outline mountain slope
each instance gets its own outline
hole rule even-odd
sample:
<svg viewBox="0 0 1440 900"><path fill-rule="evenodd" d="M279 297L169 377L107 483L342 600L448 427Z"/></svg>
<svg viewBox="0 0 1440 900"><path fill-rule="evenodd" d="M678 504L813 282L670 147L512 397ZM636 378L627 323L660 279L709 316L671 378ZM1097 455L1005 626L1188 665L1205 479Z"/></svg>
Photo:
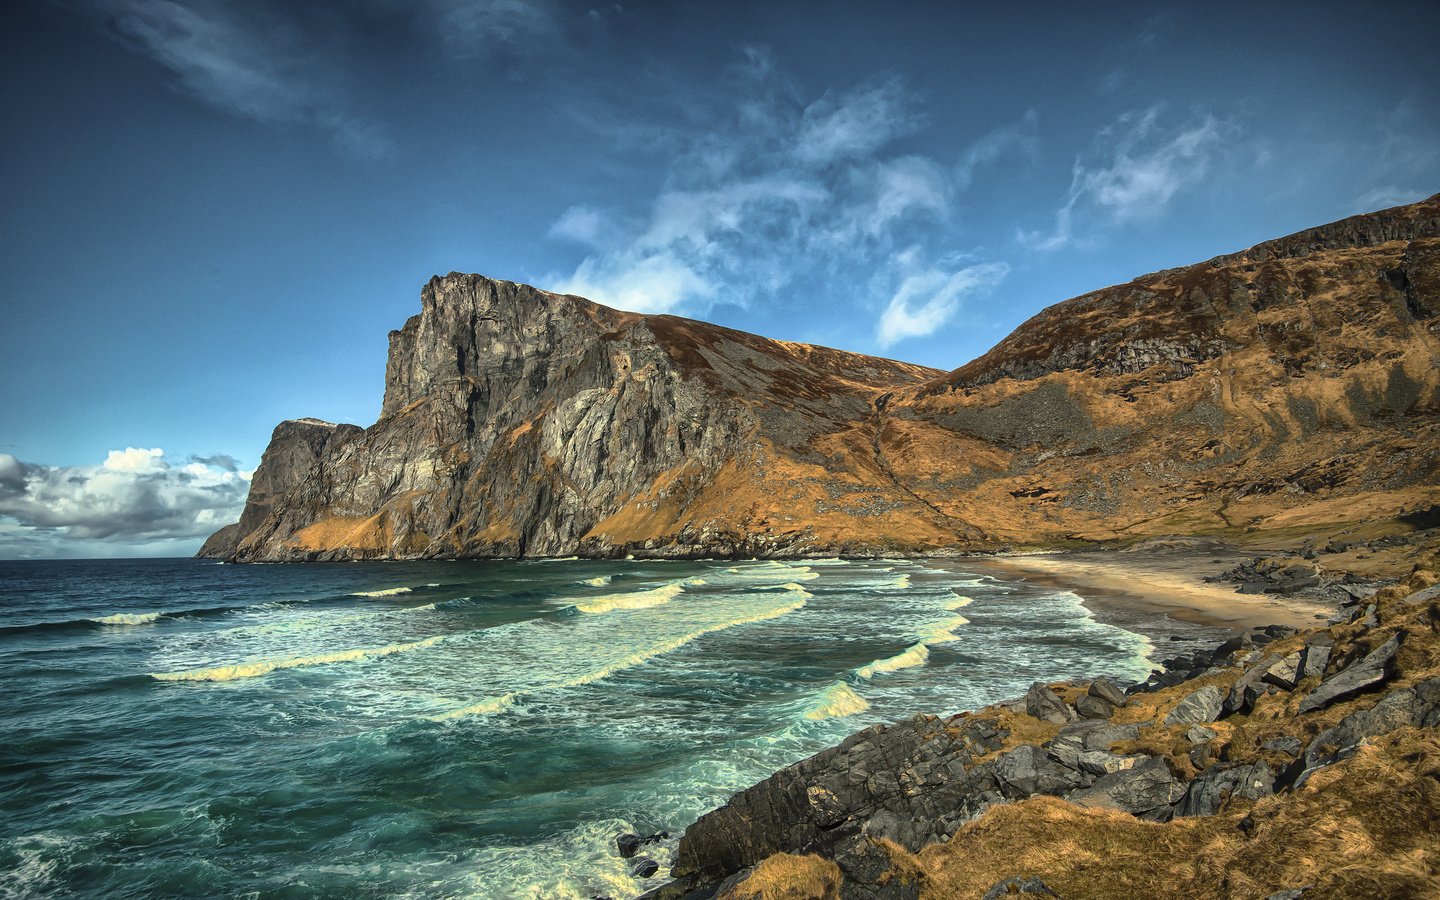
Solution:
<svg viewBox="0 0 1440 900"><path fill-rule="evenodd" d="M1335 522L1395 515L1439 502L1440 200L1346 219L1194 266L1164 271L1057 304L1030 319L986 355L950 373L826 348L776 341L687 319L620 312L577 298L468 274L432 279L422 293L422 311L391 336L383 415L369 429L297 419L276 427L240 523L212 536L201 555L250 560L569 555L749 555L909 553Z"/></svg>

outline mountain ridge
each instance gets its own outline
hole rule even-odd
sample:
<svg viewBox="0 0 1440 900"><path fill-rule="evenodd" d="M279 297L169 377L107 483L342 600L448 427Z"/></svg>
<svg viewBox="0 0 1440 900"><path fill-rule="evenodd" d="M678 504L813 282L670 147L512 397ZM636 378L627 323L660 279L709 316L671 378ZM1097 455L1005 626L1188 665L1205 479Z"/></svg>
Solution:
<svg viewBox="0 0 1440 900"><path fill-rule="evenodd" d="M292 419L276 427L240 522L212 536L200 555L244 561L513 556L768 556L921 554L1128 540L1165 533L1205 533L1394 516L1438 502L1436 414L1440 406L1440 194L1418 203L1353 217L1059 302L1030 318L986 354L950 372L818 346L785 342L692 320L617 311L581 298L458 272L432 278L422 291L421 312L391 334L383 413L370 428Z"/></svg>

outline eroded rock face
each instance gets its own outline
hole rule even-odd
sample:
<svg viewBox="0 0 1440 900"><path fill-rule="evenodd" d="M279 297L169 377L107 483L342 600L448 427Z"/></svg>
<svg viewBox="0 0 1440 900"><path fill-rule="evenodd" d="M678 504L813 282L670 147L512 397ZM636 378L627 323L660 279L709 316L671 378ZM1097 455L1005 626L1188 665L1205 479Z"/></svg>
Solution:
<svg viewBox="0 0 1440 900"><path fill-rule="evenodd" d="M382 416L368 429L301 419L277 426L239 525L216 534L201 554L245 561L562 555L745 556L917 553L1236 527L1311 504L1363 496L1403 506L1408 488L1429 485L1440 466L1440 380L1432 350L1440 324L1440 206L1440 198L1351 219L1189 267L1161 272L1065 301L1035 316L983 357L950 373L841 351L779 341L670 316L642 316L513 283L453 273L425 285L420 313L391 335Z"/></svg>

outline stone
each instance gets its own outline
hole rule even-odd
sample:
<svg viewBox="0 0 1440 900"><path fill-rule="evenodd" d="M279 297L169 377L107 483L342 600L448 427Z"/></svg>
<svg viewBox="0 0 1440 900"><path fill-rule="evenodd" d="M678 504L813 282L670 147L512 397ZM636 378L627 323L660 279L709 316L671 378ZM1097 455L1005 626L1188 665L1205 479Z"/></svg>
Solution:
<svg viewBox="0 0 1440 900"><path fill-rule="evenodd" d="M1187 786L1183 797L1177 805L1175 813L1176 817L1213 815L1223 810L1232 799L1255 800L1274 793L1275 775L1263 761L1250 764L1234 766L1219 764L1210 766Z"/></svg>
<svg viewBox="0 0 1440 900"><path fill-rule="evenodd" d="M1065 724L1072 721L1077 717L1073 709L1060 698L1056 693L1041 682L1034 682L1026 694L1026 712L1035 718L1058 724Z"/></svg>
<svg viewBox="0 0 1440 900"><path fill-rule="evenodd" d="M1248 713L1254 706L1255 700L1269 689L1263 683L1263 677L1270 667L1279 662L1279 658L1269 654L1259 655L1258 661L1246 662L1250 666L1233 685L1223 704L1222 711L1225 716L1240 713Z"/></svg>
<svg viewBox="0 0 1440 900"><path fill-rule="evenodd" d="M1058 795L1087 783L1089 779L1073 768L1068 767L1047 756L1045 751L1032 745L1022 745L1002 755L996 760L994 773L1003 795L1011 799L1021 799L1037 794Z"/></svg>
<svg viewBox="0 0 1440 900"><path fill-rule="evenodd" d="M624 833L616 837L617 850L621 859L628 859L636 855L642 847L661 841L669 837L668 832L658 832L643 837L633 833Z"/></svg>
<svg viewBox="0 0 1440 900"><path fill-rule="evenodd" d="M1109 719L1115 711L1115 706L1105 699L1087 694L1079 698L1075 705L1076 712L1082 717L1088 719Z"/></svg>
<svg viewBox="0 0 1440 900"><path fill-rule="evenodd" d="M1187 740L1194 744L1201 744L1206 743L1212 740L1217 736L1218 732L1214 729L1198 724L1196 724L1187 729L1185 736Z"/></svg>
<svg viewBox="0 0 1440 900"><path fill-rule="evenodd" d="M840 890L840 900L919 900L920 880L901 877L888 853L868 837L861 836L836 847L834 859L842 871L843 881Z"/></svg>
<svg viewBox="0 0 1440 900"><path fill-rule="evenodd" d="M1298 674L1302 678L1323 677L1327 665L1333 652L1333 639L1323 632L1308 641L1305 647L1301 650L1302 656Z"/></svg>
<svg viewBox="0 0 1440 900"><path fill-rule="evenodd" d="M1324 681L1302 700L1298 710L1302 713L1322 709L1334 702L1354 695L1384 682L1389 676L1392 663L1404 638L1404 631L1398 631L1379 647L1360 660L1351 664Z"/></svg>
<svg viewBox="0 0 1440 900"><path fill-rule="evenodd" d="M1302 668L1302 654L1299 650L1286 656L1266 670L1262 676L1263 681L1286 691L1293 690L1301 678L1300 672Z"/></svg>
<svg viewBox="0 0 1440 900"><path fill-rule="evenodd" d="M1403 727L1440 727L1440 676L1419 682L1410 687L1392 691L1371 708L1351 713L1334 726L1318 734L1305 750L1306 767L1315 767L1324 759L1346 748L1355 746L1365 738L1382 735Z"/></svg>
<svg viewBox="0 0 1440 900"><path fill-rule="evenodd" d="M1262 749L1285 754L1294 757L1299 755L1303 747L1301 740L1297 737L1291 736L1285 736L1264 741L1261 745Z"/></svg>
<svg viewBox="0 0 1440 900"><path fill-rule="evenodd" d="M1174 777L1164 759L1151 757L1135 764L1132 768L1101 777L1092 785L1070 793L1065 799L1082 806L1122 810L1137 816L1163 821L1170 819L1172 805L1185 795L1185 786Z"/></svg>
<svg viewBox="0 0 1440 900"><path fill-rule="evenodd" d="M657 861L647 856L637 856L630 861L629 865L629 869L632 875L639 878L646 879L650 878L657 874L659 870L659 865Z"/></svg>
<svg viewBox="0 0 1440 900"><path fill-rule="evenodd" d="M1097 776L1101 776L1132 768L1136 761L1136 757L1118 755L1102 750L1087 750L1080 753L1076 758L1077 766L1081 771Z"/></svg>
<svg viewBox="0 0 1440 900"><path fill-rule="evenodd" d="M1019 895L1027 895L1057 896L1042 879L1034 876L1013 876L991 886L982 896L982 900L1002 900L1007 897Z"/></svg>
<svg viewBox="0 0 1440 900"><path fill-rule="evenodd" d="M1209 685L1186 696L1164 719L1164 725L1187 724L1195 724L1215 721L1219 716L1226 697L1217 686Z"/></svg>
<svg viewBox="0 0 1440 900"><path fill-rule="evenodd" d="M1088 695L1105 701L1117 708L1125 706L1127 696L1114 680L1103 676L1092 680L1087 690Z"/></svg>
<svg viewBox="0 0 1440 900"><path fill-rule="evenodd" d="M1300 900L1310 887L1308 886L1298 888L1282 890L1271 894L1264 900Z"/></svg>

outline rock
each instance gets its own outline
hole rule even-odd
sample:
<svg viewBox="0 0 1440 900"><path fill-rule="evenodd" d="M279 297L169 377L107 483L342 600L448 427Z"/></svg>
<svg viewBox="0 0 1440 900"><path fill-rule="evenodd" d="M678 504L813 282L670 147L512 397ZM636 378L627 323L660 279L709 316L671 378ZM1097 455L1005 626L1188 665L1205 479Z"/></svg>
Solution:
<svg viewBox="0 0 1440 900"><path fill-rule="evenodd" d="M1185 734L1187 740L1194 744L1201 744L1206 743L1212 740L1217 736L1218 732L1214 729L1199 724L1195 724L1188 729Z"/></svg>
<svg viewBox="0 0 1440 900"><path fill-rule="evenodd" d="M1188 785L1175 811L1176 816L1202 816L1213 815L1221 811L1231 799L1255 800L1274 793L1274 774L1263 761L1236 766L1215 765L1208 768Z"/></svg>
<svg viewBox="0 0 1440 900"><path fill-rule="evenodd" d="M1049 896L1058 896L1039 877L1012 876L990 887L982 896L982 900L1002 900L1007 897L1026 894Z"/></svg>
<svg viewBox="0 0 1440 900"><path fill-rule="evenodd" d="M1087 694L1078 699L1075 705L1075 709L1081 717L1088 719L1108 719L1115 712L1115 706L1105 699Z"/></svg>
<svg viewBox="0 0 1440 900"><path fill-rule="evenodd" d="M1077 717L1074 711L1056 693L1041 682L1034 682L1026 693L1026 712L1035 718L1059 724L1066 724Z"/></svg>
<svg viewBox="0 0 1440 900"><path fill-rule="evenodd" d="M1263 683L1263 678L1268 669L1280 661L1276 656L1264 654L1234 683L1224 702L1222 709L1223 714L1228 715L1240 713L1247 713L1253 708L1255 701L1269 689Z"/></svg>
<svg viewBox="0 0 1440 900"><path fill-rule="evenodd" d="M1404 638L1404 631L1397 631L1386 642L1359 661L1351 664L1323 682L1302 700L1298 710L1303 713L1321 709L1338 700L1348 697L1382 683L1388 678L1393 660Z"/></svg>
<svg viewBox="0 0 1440 900"><path fill-rule="evenodd" d="M659 870L659 866L658 862L647 856L637 856L630 861L629 865L629 869L632 875L639 878L646 879L653 877Z"/></svg>
<svg viewBox="0 0 1440 900"><path fill-rule="evenodd" d="M1310 887L1308 886L1298 888L1282 890L1271 894L1264 900L1300 900Z"/></svg>
<svg viewBox="0 0 1440 900"><path fill-rule="evenodd" d="M1171 806L1184 796L1185 788L1174 776L1163 759L1151 757L1135 764L1132 768L1101 777L1093 785L1073 792L1066 797L1070 802L1089 807L1116 809L1160 821L1168 820L1172 812Z"/></svg>
<svg viewBox="0 0 1440 900"><path fill-rule="evenodd" d="M1299 755L1303 745L1299 738L1292 736L1285 736L1268 740L1261 744L1261 749L1282 753L1294 757Z"/></svg>
<svg viewBox="0 0 1440 900"><path fill-rule="evenodd" d="M844 878L840 891L840 900L919 900L921 881L900 876L889 854L867 837L861 836L836 847L834 860L841 869Z"/></svg>
<svg viewBox="0 0 1440 900"><path fill-rule="evenodd" d="M1440 583L1413 593L1401 599L1397 605L1402 608L1421 605L1437 598L1440 598Z"/></svg>
<svg viewBox="0 0 1440 900"><path fill-rule="evenodd" d="M1302 653L1298 651L1288 655L1267 669L1262 676L1263 681L1287 691L1294 689L1301 677L1300 673L1302 666Z"/></svg>
<svg viewBox="0 0 1440 900"><path fill-rule="evenodd" d="M1365 738L1382 735L1403 727L1440 727L1440 677L1421 681L1410 687L1392 691L1369 709L1351 713L1334 726L1318 734L1305 750L1306 767L1316 767L1325 759L1340 751L1358 744Z"/></svg>
<svg viewBox="0 0 1440 900"><path fill-rule="evenodd" d="M1186 696L1164 719L1165 725L1186 724L1195 724L1215 721L1219 716L1225 699L1224 695L1218 687L1211 685L1200 689Z"/></svg>
<svg viewBox="0 0 1440 900"><path fill-rule="evenodd" d="M657 832L644 837L631 833L624 833L616 837L616 842L619 855L622 859L628 859L636 855L642 847L667 839L670 835L666 832Z"/></svg>
<svg viewBox="0 0 1440 900"><path fill-rule="evenodd" d="M1095 679L1091 682L1087 690L1088 695L1105 701L1117 708L1124 706L1127 698L1124 692L1112 679L1103 676Z"/></svg>
<svg viewBox="0 0 1440 900"><path fill-rule="evenodd" d="M1323 677L1327 665L1333 651L1333 639L1323 632L1306 641L1306 645L1301 652L1301 661L1298 674L1302 678Z"/></svg>
<svg viewBox="0 0 1440 900"><path fill-rule="evenodd" d="M1037 794L1058 795L1087 783L1088 779L1075 768L1068 767L1047 756L1043 749L1030 745L1022 745L1002 755L996 760L994 773L1003 795L1011 799L1020 799Z"/></svg>
<svg viewBox="0 0 1440 900"><path fill-rule="evenodd" d="M1132 768L1136 761L1137 757L1122 756L1101 750L1086 750L1077 755L1077 765L1080 770L1097 777Z"/></svg>

